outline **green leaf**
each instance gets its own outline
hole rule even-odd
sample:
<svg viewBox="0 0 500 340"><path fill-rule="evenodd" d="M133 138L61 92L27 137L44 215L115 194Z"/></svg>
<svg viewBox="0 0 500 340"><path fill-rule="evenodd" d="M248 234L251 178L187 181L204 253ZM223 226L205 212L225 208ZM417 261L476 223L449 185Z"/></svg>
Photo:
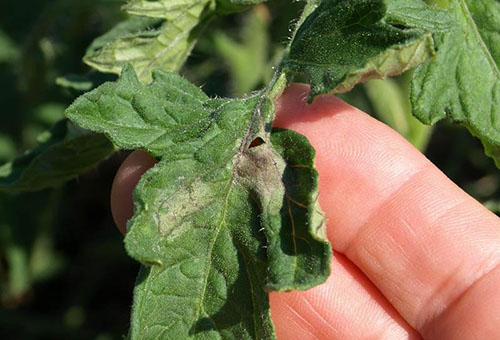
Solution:
<svg viewBox="0 0 500 340"><path fill-rule="evenodd" d="M441 8L448 8L450 5L454 0L425 0L425 1L427 4L437 6Z"/></svg>
<svg viewBox="0 0 500 340"><path fill-rule="evenodd" d="M455 21L452 15L447 11L436 8L436 7L427 5L423 0L386 0L387 6L387 10L386 21L392 24L398 24L407 27L424 29L433 33L453 30L455 27Z"/></svg>
<svg viewBox="0 0 500 340"><path fill-rule="evenodd" d="M401 27L403 18L393 25L386 20L387 6L383 0L323 0L319 5L305 20L297 32L291 45L289 54L284 65L285 72L305 77L311 85L310 100L319 94L331 92L335 93L348 92L356 83L373 78L380 78L399 74L429 59L434 54L432 36L423 29Z"/></svg>
<svg viewBox="0 0 500 340"><path fill-rule="evenodd" d="M172 21L186 14L191 8L199 6L200 4L204 6L212 0L131 0L122 8L130 14L135 15L153 18L160 18Z"/></svg>
<svg viewBox="0 0 500 340"><path fill-rule="evenodd" d="M149 14L153 17L136 16L122 22L105 35L95 40L88 50L84 58L84 62L102 72L119 74L125 64L129 63L133 65L140 79L145 82L151 82L152 69L160 69L170 71L178 71L189 54L195 43L201 27L211 16L213 4L211 0L185 0L176 2L176 11L161 13L161 8L154 11L150 8L158 3L168 6L165 2L155 1L132 1L127 7L132 14Z"/></svg>
<svg viewBox="0 0 500 340"><path fill-rule="evenodd" d="M58 123L54 127L49 133L42 137L40 145L17 159L0 167L0 191L14 192L25 191L35 191L61 184L92 168L99 162L114 152L114 147L104 136L95 134L81 129L63 119Z"/></svg>
<svg viewBox="0 0 500 340"><path fill-rule="evenodd" d="M67 116L82 127L107 134L120 148L143 148L158 158L159 162L142 177L134 193L135 215L129 223L125 242L128 253L144 265L136 285L130 335L132 339L164 338L169 339L275 339L269 311L267 290L306 289L322 282L328 277L331 248L325 237L325 220L317 203L317 173L314 167L314 151L305 137L291 131L281 130L270 133L269 128L274 116L273 103L263 93L242 99L210 99L198 88L177 75L156 71L148 87L137 79L132 68L126 67L119 82L105 84L77 100L67 111Z"/></svg>
<svg viewBox="0 0 500 340"><path fill-rule="evenodd" d="M60 77L56 78L56 84L64 88L80 93L89 91L93 89L107 81L111 81L116 80L116 76L112 75L104 74L93 71L83 75L74 74L70 74Z"/></svg>
<svg viewBox="0 0 500 340"><path fill-rule="evenodd" d="M209 109L202 104L209 99L201 90L175 74L155 71L153 75L154 82L148 87L143 86L139 81L132 67L128 65L124 68L120 81L107 83L77 99L66 111L66 116L82 127L97 132L105 133L119 148L132 149L144 148L156 157L160 156L180 141L194 138L210 127L211 122L205 118L209 113Z"/></svg>
<svg viewBox="0 0 500 340"><path fill-rule="evenodd" d="M426 124L432 124L446 117L450 117L453 121L464 125L470 130L472 134L480 138L484 145L487 154L495 160L496 164L500 167L500 53L500 2L495 0L455 0L450 6L448 10L456 21L457 29L451 32L439 33L434 35L437 52L436 58L430 62L419 67L414 74L411 97L414 115Z"/></svg>

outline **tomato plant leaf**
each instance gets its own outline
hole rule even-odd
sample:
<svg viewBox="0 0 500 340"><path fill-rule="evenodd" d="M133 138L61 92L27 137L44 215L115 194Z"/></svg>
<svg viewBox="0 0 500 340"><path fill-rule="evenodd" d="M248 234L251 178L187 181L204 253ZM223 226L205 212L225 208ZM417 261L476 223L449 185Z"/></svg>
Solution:
<svg viewBox="0 0 500 340"><path fill-rule="evenodd" d="M183 14L189 6L194 6L203 2L208 2L205 0L131 0L123 7L128 13L136 15L159 18L163 18L168 20L172 20ZM268 0L209 0L217 8L217 12L223 14L240 11L257 4L265 2Z"/></svg>
<svg viewBox="0 0 500 340"><path fill-rule="evenodd" d="M110 74L106 74L94 71L82 75L78 74L69 74L56 78L56 84L63 88L75 93L80 94L89 91L106 82L116 80L117 76Z"/></svg>
<svg viewBox="0 0 500 340"><path fill-rule="evenodd" d="M128 254L145 265L137 282L130 334L132 339L163 337L171 339L187 339L197 337L235 339L275 339L269 314L267 290L307 289L324 281L328 277L331 248L325 236L325 220L317 203L317 173L314 167L314 151L305 137L291 131L281 130L271 133L269 127L274 117L274 106L264 92L242 99L210 99L198 88L176 74L155 71L151 85L143 85L129 65L118 82L105 84L75 101L65 114L74 122L93 131L105 133L119 148L143 148L159 159L157 165L144 174L134 193L135 215L129 223L125 243Z"/></svg>
<svg viewBox="0 0 500 340"><path fill-rule="evenodd" d="M164 6L168 6L165 2L153 1L132 1L126 8L133 14L140 14L152 16L135 16L120 23L108 33L94 41L88 50L84 58L84 62L96 69L103 72L120 74L123 66L128 63L133 65L140 79L145 82L150 82L153 69L160 69L170 71L178 71L189 54L195 43L201 27L210 18L213 11L213 2L209 0L184 0L173 2L175 10L162 12L161 8L157 8L160 3Z"/></svg>
<svg viewBox="0 0 500 340"><path fill-rule="evenodd" d="M225 14L242 10L267 0L131 0L123 7L132 17L120 23L107 33L95 40L88 49L83 60L90 66L102 72L120 74L124 64L132 64L140 80L146 83L151 81L152 71L156 69L167 71L178 71L184 63L195 44L199 35L208 22L217 14Z"/></svg>
<svg viewBox="0 0 500 340"><path fill-rule="evenodd" d="M105 133L118 147L126 149L134 149L143 148L156 157L160 157L179 141L197 136L210 126L210 121L205 118L209 111L203 104L209 99L201 90L183 78L170 73L155 71L153 75L154 80L150 87L145 87L138 79L132 67L128 64L124 69L119 82L109 82L100 86L98 91L92 91L77 99L73 105L66 111L66 115L78 125L93 131Z"/></svg>
<svg viewBox="0 0 500 340"><path fill-rule="evenodd" d="M288 57L285 61L285 72L305 77L311 85L310 100L319 94L331 92L336 93L349 91L356 83L373 78L380 78L399 74L429 59L434 54L433 43L430 33L422 29L412 28L410 24L406 27L399 27L408 21L400 15L398 21L392 24L386 20L387 6L383 0L323 0L305 20L297 32L291 45ZM393 18L399 13L393 5Z"/></svg>
<svg viewBox="0 0 500 340"><path fill-rule="evenodd" d="M0 192L5 191L9 192L34 191L62 184L67 181L92 168L115 151L113 145L105 136L89 132L74 125L66 120L62 120L54 126L50 132L43 136L39 146L14 160L0 167Z"/></svg>
<svg viewBox="0 0 500 340"><path fill-rule="evenodd" d="M201 4L203 6L210 2L214 2L211 0L132 0L122 7L129 14L154 18L160 18L172 21L182 16L186 15L189 10Z"/></svg>
<svg viewBox="0 0 500 340"><path fill-rule="evenodd" d="M456 21L457 29L451 32L439 33L434 35L437 52L436 58L428 63L420 66L414 73L411 96L413 114L425 123L432 124L448 116L454 121L465 125L473 134L481 139L487 154L493 158L500 167L500 15L500 2L495 0L454 0L448 9Z"/></svg>
<svg viewBox="0 0 500 340"><path fill-rule="evenodd" d="M455 21L453 17L449 12L427 4L422 0L386 0L387 8L385 21L393 25L400 25L404 27L425 29L430 32L443 32L455 29Z"/></svg>

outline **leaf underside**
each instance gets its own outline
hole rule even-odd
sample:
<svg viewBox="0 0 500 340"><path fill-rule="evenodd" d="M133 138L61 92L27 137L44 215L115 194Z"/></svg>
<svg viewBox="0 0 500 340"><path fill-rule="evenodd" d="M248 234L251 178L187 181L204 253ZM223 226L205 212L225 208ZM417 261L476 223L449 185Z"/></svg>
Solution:
<svg viewBox="0 0 500 340"><path fill-rule="evenodd" d="M285 130L269 131L269 123L274 114L272 104L264 95L241 99L210 99L200 90L177 75L158 71L153 74L153 82L147 87L139 81L130 67L126 67L119 82L106 84L78 99L67 111L67 116L79 125L91 130L104 133L118 146L125 149L143 148L158 158L159 162L143 176L135 191L135 215L129 223L125 242L128 253L144 265L136 286L130 335L131 339L275 339L269 312L267 290L306 289L322 282L328 277L331 249L325 235L325 220L317 202L317 173L314 167L314 151L304 136Z"/></svg>
<svg viewBox="0 0 500 340"><path fill-rule="evenodd" d="M445 117L449 117L454 121L464 125L476 136L481 139L487 154L494 159L498 167L500 166L500 2L496 0L454 0L447 11L454 17L457 28L450 32L433 34L438 54L435 59L421 66L415 71L412 83L411 99L414 115L426 124L433 124Z"/></svg>
<svg viewBox="0 0 500 340"><path fill-rule="evenodd" d="M102 72L119 74L125 64L132 64L141 80L147 83L151 81L152 70L157 69L169 71L178 71L185 61L196 42L200 29L210 18L214 11L213 0L181 0L155 1L133 0L123 7L131 14L138 15L122 22L110 31L94 41L87 51L83 61L88 65Z"/></svg>

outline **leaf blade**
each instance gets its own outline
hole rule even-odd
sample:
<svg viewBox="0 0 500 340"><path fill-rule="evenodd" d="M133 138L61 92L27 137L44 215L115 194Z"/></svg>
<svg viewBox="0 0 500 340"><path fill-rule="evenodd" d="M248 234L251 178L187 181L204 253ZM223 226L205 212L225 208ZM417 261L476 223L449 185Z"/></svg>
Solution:
<svg viewBox="0 0 500 340"><path fill-rule="evenodd" d="M494 159L498 166L500 162L500 130L498 121L500 114L498 109L500 102L500 72L498 66L500 62L500 50L498 46L500 42L500 5L497 1L483 0L477 2L461 0L455 0L448 9L454 16L458 29L452 32L437 34L433 37L439 52L434 60L417 68L412 81L411 99L413 108L413 114L423 122L427 124L433 124L448 116L455 122L462 124L468 128L472 134L481 139L488 155Z"/></svg>
<svg viewBox="0 0 500 340"><path fill-rule="evenodd" d="M358 0L354 1L336 0L324 0L305 20L303 24L299 29L291 45L290 52L285 62L285 72L292 74L298 74L306 78L311 85L310 100L319 94L330 92L334 93L345 92L351 89L356 83L373 78L380 78L399 74L429 59L434 53L433 44L430 34L420 29L403 29L390 24L384 21L387 10L384 0Z"/></svg>
<svg viewBox="0 0 500 340"><path fill-rule="evenodd" d="M12 161L0 167L0 192L11 192L34 191L62 184L68 180L72 179L94 167L98 163L109 156L115 151L113 146L107 138L81 129L63 119L55 125L47 139L34 149Z"/></svg>
<svg viewBox="0 0 500 340"><path fill-rule="evenodd" d="M119 24L109 32L95 41L89 48L84 58L84 62L90 66L102 72L120 74L124 65L129 63L133 65L141 81L148 83L152 80L152 72L156 69L168 71L178 71L188 56L195 44L201 27L213 14L213 4L211 0L182 0L177 2L179 10L171 12L162 12L163 8L151 9L151 3L159 3L161 2L138 1L129 3L129 10L133 13L150 13L151 17L143 17L139 16L133 17Z"/></svg>
<svg viewBox="0 0 500 340"><path fill-rule="evenodd" d="M272 137L266 128L274 114L274 107L268 97L259 95L242 99L210 99L178 75L157 72L152 83L146 86L133 76L133 70L129 66L117 83L108 83L79 99L66 111L69 118L93 130L105 133L120 147L142 147L160 158L159 162L142 177L134 193L135 213L129 224L125 243L128 254L149 268L137 288L130 334L132 339L151 337L182 338L274 339L275 335L269 314L267 290L305 289L324 281L329 275L330 246L324 237L324 221L317 205L317 173L313 170L300 173L290 169L291 154L302 154L308 168L313 169L314 152L305 138L290 132L282 132ZM134 120L164 131L171 144L150 144L149 139L139 136L132 145L128 139L127 126L117 130L106 122ZM296 192L293 197L307 200L307 206L294 210L297 226L282 206L287 192ZM165 108L173 108L184 113L176 123L166 122L150 112L152 105L165 114ZM193 134L187 133L186 123L204 127ZM290 248L294 242L298 247L292 254L282 250L284 246ZM290 180L283 180L287 169L295 174ZM119 110L110 107L108 100L118 103ZM259 137L263 144L252 146L252 141ZM306 239L306 245L294 239L299 236ZM130 104L138 100L145 105ZM321 245L319 250L309 244ZM184 109L191 104L192 111Z"/></svg>

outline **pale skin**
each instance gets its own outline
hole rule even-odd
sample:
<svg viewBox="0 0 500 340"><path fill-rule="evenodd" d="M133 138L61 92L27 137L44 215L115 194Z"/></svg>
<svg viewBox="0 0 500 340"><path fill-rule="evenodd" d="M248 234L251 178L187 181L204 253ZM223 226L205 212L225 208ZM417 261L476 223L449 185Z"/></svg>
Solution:
<svg viewBox="0 0 500 340"><path fill-rule="evenodd" d="M362 112L331 96L321 96L311 105L305 104L308 88L304 85L293 84L276 102L277 114L275 126L294 130L308 137L317 152L316 164L320 175L320 203L328 219L328 235L333 247L332 273L327 282L308 291L270 294L271 312L279 340L340 339L500 339L500 219L458 187L417 150L393 130ZM135 151L124 161L115 178L111 198L113 215L120 232L125 233L125 223L132 215L132 191L141 175L155 163L146 153Z"/></svg>

